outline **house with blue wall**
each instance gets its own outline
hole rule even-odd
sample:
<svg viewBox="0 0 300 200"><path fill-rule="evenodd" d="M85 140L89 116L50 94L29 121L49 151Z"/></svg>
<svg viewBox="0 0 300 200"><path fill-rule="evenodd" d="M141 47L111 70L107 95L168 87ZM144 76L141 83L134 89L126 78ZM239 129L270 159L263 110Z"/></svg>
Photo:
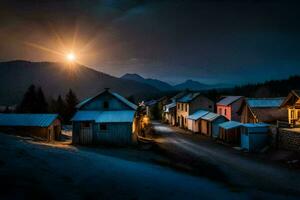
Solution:
<svg viewBox="0 0 300 200"><path fill-rule="evenodd" d="M93 97L87 99L77 105L77 111L72 119L73 129L73 135L72 140L74 144L96 144L101 143L122 145L127 144L131 144L134 139L134 130L135 128L134 123L135 113L137 106L126 99L120 95L107 89L102 92Z"/></svg>
<svg viewBox="0 0 300 200"><path fill-rule="evenodd" d="M269 124L263 123L245 123L247 124L242 124L241 131L241 148L247 151L252 152L257 152L264 148L267 145L269 136L268 137L269 128Z"/></svg>

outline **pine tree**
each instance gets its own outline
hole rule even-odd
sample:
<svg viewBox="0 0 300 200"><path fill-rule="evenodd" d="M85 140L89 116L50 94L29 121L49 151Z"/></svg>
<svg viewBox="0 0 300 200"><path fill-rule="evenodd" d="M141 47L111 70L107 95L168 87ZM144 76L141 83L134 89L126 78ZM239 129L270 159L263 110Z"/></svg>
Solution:
<svg viewBox="0 0 300 200"><path fill-rule="evenodd" d="M47 103L43 92L41 88L39 87L36 95L36 99L35 112L38 113L44 113L48 112L48 103Z"/></svg>
<svg viewBox="0 0 300 200"><path fill-rule="evenodd" d="M74 92L70 89L66 96L65 100L66 102L66 111L65 116L66 122L70 122L69 121L72 117L74 114L76 110L76 105L78 104L78 100Z"/></svg>
<svg viewBox="0 0 300 200"><path fill-rule="evenodd" d="M61 96L62 95L59 95L56 101L56 113L60 114L58 115L61 116L64 122L66 122L68 120L66 114L66 104Z"/></svg>
<svg viewBox="0 0 300 200"><path fill-rule="evenodd" d="M24 113L34 113L36 109L36 89L34 85L31 85L28 89L24 95L22 100L17 109L17 112Z"/></svg>

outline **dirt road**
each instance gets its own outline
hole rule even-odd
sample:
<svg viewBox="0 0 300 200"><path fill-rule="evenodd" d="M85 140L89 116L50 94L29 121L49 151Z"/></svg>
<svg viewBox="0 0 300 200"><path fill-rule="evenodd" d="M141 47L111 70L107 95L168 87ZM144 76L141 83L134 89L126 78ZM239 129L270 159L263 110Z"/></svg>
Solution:
<svg viewBox="0 0 300 200"><path fill-rule="evenodd" d="M212 168L210 169L204 170L208 177L216 178L213 173L217 172L218 176L223 176L219 181L225 181L238 187L243 189L255 191L260 191L264 193L269 193L287 196L293 195L295 197L300 196L300 172L281 167L272 163L257 159L255 155L244 154L230 147L219 144L206 137L188 133L176 127L172 127L157 122L153 123L156 134L156 141L158 146L174 158L178 158L176 162L186 162L184 164L192 160L189 164L193 166L199 166L203 165Z"/></svg>

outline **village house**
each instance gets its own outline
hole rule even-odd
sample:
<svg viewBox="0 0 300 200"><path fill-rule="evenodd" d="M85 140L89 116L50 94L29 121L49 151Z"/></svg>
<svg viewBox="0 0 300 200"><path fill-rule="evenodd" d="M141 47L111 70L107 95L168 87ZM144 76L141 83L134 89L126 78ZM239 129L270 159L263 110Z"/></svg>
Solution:
<svg viewBox="0 0 300 200"><path fill-rule="evenodd" d="M241 116L241 122L244 123L257 123L261 122L270 123L276 124L278 120L285 121L287 120L287 109L283 108L279 108L282 103L284 99L282 98L245 98L243 102L239 111L238 111Z"/></svg>
<svg viewBox="0 0 300 200"><path fill-rule="evenodd" d="M227 96L225 97L224 97L218 102L216 104L217 113L224 116L229 120L240 121L240 117L238 113L239 108L240 108L243 101L244 97L240 96Z"/></svg>
<svg viewBox="0 0 300 200"><path fill-rule="evenodd" d="M177 118L176 122L179 126L183 128L187 128L187 120L188 116L192 114L198 110L205 110L213 112L214 110L214 105L213 101L202 95L198 92L191 92L186 95L178 99L176 103L177 114Z"/></svg>
<svg viewBox="0 0 300 200"><path fill-rule="evenodd" d="M175 124L176 126L176 117L177 113L176 104L177 100L181 98L187 94L189 92L187 91L183 91L176 94L176 95L169 99L169 103L163 106L162 120L167 123L174 126Z"/></svg>
<svg viewBox="0 0 300 200"><path fill-rule="evenodd" d="M300 90L292 90L284 100L281 105L280 107L283 108L287 109L288 113L288 122L289 126L294 127L296 127L300 125Z"/></svg>
<svg viewBox="0 0 300 200"><path fill-rule="evenodd" d="M191 115L189 115L187 120L188 122L188 130L189 130L195 133L199 133L201 130L201 125L200 121L203 116L209 113L209 111L201 110L199 110L197 111Z"/></svg>
<svg viewBox="0 0 300 200"><path fill-rule="evenodd" d="M72 119L73 125L73 144L94 144L101 143L122 145L126 144L130 144L136 139L134 134L136 128L134 123L135 113L137 106L126 99L120 95L105 88L105 91L91 98L89 98L78 104L76 113Z"/></svg>
<svg viewBox="0 0 300 200"><path fill-rule="evenodd" d="M49 142L60 139L61 131L61 122L57 114L0 114L0 130L5 133L16 134L24 136L31 136L40 138L48 141Z"/></svg>
<svg viewBox="0 0 300 200"><path fill-rule="evenodd" d="M176 102L175 102L168 104L164 106L163 118L164 122L165 122L171 125L175 126L176 124Z"/></svg>
<svg viewBox="0 0 300 200"><path fill-rule="evenodd" d="M212 112L208 112L207 114L201 117L200 124L201 129L200 133L204 135L209 136L215 138L218 136L219 130L219 124L224 122L229 121L222 115L220 115Z"/></svg>

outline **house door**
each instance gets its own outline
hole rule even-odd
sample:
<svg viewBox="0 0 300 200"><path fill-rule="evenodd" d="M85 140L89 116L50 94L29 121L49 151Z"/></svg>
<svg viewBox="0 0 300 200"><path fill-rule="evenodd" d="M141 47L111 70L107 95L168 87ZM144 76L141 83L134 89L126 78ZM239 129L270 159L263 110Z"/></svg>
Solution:
<svg viewBox="0 0 300 200"><path fill-rule="evenodd" d="M60 127L58 126L54 126L54 136L55 140L59 140L60 138Z"/></svg>
<svg viewBox="0 0 300 200"><path fill-rule="evenodd" d="M180 127L183 127L184 125L184 119L181 115L181 117L180 120L181 118L180 123Z"/></svg>
<svg viewBox="0 0 300 200"><path fill-rule="evenodd" d="M82 144L92 144L93 140L93 138L92 123L90 122L85 122L81 124L80 132L79 137L79 143Z"/></svg>

